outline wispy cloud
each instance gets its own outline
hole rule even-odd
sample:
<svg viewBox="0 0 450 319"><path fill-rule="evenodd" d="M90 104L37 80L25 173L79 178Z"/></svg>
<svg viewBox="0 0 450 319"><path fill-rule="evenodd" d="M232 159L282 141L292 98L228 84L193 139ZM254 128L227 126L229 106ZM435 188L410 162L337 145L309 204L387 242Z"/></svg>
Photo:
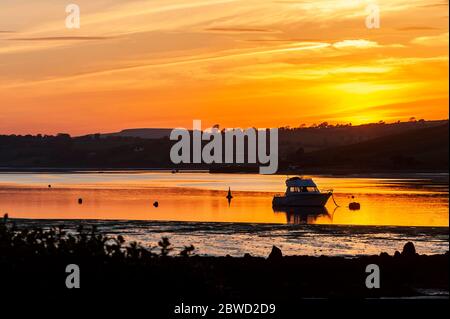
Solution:
<svg viewBox="0 0 450 319"><path fill-rule="evenodd" d="M10 38L6 40L13 41L75 41L96 40L105 40L114 38L116 37L111 37L91 36L58 36L54 37L36 37L26 38L28 37L20 38Z"/></svg>
<svg viewBox="0 0 450 319"><path fill-rule="evenodd" d="M429 8L433 8L438 7L447 6L448 8L449 4L448 2L441 2L439 3L435 3L422 5L421 7Z"/></svg>
<svg viewBox="0 0 450 319"><path fill-rule="evenodd" d="M416 44L427 46L446 45L448 45L449 41L449 33L447 32L448 33L444 33L437 35L427 36L417 37L412 40L411 43Z"/></svg>
<svg viewBox="0 0 450 319"><path fill-rule="evenodd" d="M204 30L214 32L239 33L275 33L279 32L279 31L268 29L259 28L241 27L214 27L210 28L207 28Z"/></svg>
<svg viewBox="0 0 450 319"><path fill-rule="evenodd" d="M434 27L428 26L408 26L406 27L401 27L396 29L396 30L401 31L421 31L431 30L435 30L439 29Z"/></svg>
<svg viewBox="0 0 450 319"><path fill-rule="evenodd" d="M346 40L335 42L332 47L339 48L375 48L380 46L377 42L363 39L358 39L354 40Z"/></svg>
<svg viewBox="0 0 450 319"><path fill-rule="evenodd" d="M326 41L318 39L306 38L290 38L286 39L280 38L275 39L271 38L270 39L264 38L261 38L257 39L247 39L243 40L244 42L257 43L290 43L309 42L326 42Z"/></svg>

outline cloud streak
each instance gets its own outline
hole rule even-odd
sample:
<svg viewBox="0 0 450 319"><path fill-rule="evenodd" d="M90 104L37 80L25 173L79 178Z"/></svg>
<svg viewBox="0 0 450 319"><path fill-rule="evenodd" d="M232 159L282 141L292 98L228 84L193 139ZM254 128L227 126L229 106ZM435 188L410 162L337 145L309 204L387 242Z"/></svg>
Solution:
<svg viewBox="0 0 450 319"><path fill-rule="evenodd" d="M28 37L20 38L12 38L6 39L9 41L76 41L97 40L106 40L115 38L117 37L113 37L91 36L56 36L54 37L36 37L26 38Z"/></svg>
<svg viewBox="0 0 450 319"><path fill-rule="evenodd" d="M447 32L448 33L437 34L439 35L426 36L414 38L411 42L411 43L425 46L431 46L448 45L449 41L449 33Z"/></svg>
<svg viewBox="0 0 450 319"><path fill-rule="evenodd" d="M248 28L241 27L243 28L235 27L211 27L213 28L208 28L204 30L206 31L215 32L236 33L275 33L279 32L279 31L268 29L258 28L254 28L246 27Z"/></svg>

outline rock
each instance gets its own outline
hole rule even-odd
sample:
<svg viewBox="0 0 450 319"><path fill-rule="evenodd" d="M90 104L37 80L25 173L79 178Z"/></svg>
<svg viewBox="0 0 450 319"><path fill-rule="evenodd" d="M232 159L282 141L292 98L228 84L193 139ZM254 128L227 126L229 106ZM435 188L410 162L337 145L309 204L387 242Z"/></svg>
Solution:
<svg viewBox="0 0 450 319"><path fill-rule="evenodd" d="M394 256L394 258L398 258L402 256L401 255L399 251L395 251Z"/></svg>
<svg viewBox="0 0 450 319"><path fill-rule="evenodd" d="M416 256L416 250L414 244L411 242L407 242L404 246L401 255L404 257L412 257Z"/></svg>
<svg viewBox="0 0 450 319"><path fill-rule="evenodd" d="M249 259L247 258L252 258L252 257L249 253L245 253L244 256L244 258Z"/></svg>
<svg viewBox="0 0 450 319"><path fill-rule="evenodd" d="M272 250L268 257L269 260L278 260L282 258L282 252L278 247L274 246L273 245Z"/></svg>

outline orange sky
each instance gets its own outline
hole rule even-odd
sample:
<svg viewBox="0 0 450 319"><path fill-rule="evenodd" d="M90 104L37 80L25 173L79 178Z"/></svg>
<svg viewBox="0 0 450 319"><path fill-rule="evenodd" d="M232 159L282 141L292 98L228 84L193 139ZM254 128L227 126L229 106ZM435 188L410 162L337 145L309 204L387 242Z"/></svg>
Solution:
<svg viewBox="0 0 450 319"><path fill-rule="evenodd" d="M192 119L201 119L205 127L218 123L223 127L254 127L295 126L322 122L359 124L364 122L406 120L410 117L433 119L448 119L448 0L395 0L383 1L348 0L282 1L256 0L73 0L81 7L81 29L65 29L65 5L70 2L59 0L3 0L0 4L0 134L50 133L67 132L75 135L87 133L116 131L124 128L192 126ZM365 27L366 7L370 2L378 2L381 12L381 28L369 29Z"/></svg>

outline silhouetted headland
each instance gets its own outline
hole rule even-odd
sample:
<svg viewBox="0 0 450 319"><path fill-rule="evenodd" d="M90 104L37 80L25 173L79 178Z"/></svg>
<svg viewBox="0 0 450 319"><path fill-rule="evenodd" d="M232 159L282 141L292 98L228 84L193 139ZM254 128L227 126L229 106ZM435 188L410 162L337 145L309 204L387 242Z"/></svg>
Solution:
<svg viewBox="0 0 450 319"><path fill-rule="evenodd" d="M312 127L301 127L295 128L285 127L279 128L279 158L278 173L321 173L328 174L332 173L411 172L448 172L448 145L449 127L448 120L438 121L421 121L388 124L384 123L367 124L358 126L344 125L330 125L326 122ZM175 142L170 140L168 136L169 129L139 129L109 134L95 134L77 137L72 137L67 134L59 134L55 136L43 135L0 135L0 171L49 171L139 169L167 169L175 172L179 169L200 170L208 170L214 173L230 173L257 172L260 163L252 164L207 164L201 163L173 164L170 158L170 150Z"/></svg>

